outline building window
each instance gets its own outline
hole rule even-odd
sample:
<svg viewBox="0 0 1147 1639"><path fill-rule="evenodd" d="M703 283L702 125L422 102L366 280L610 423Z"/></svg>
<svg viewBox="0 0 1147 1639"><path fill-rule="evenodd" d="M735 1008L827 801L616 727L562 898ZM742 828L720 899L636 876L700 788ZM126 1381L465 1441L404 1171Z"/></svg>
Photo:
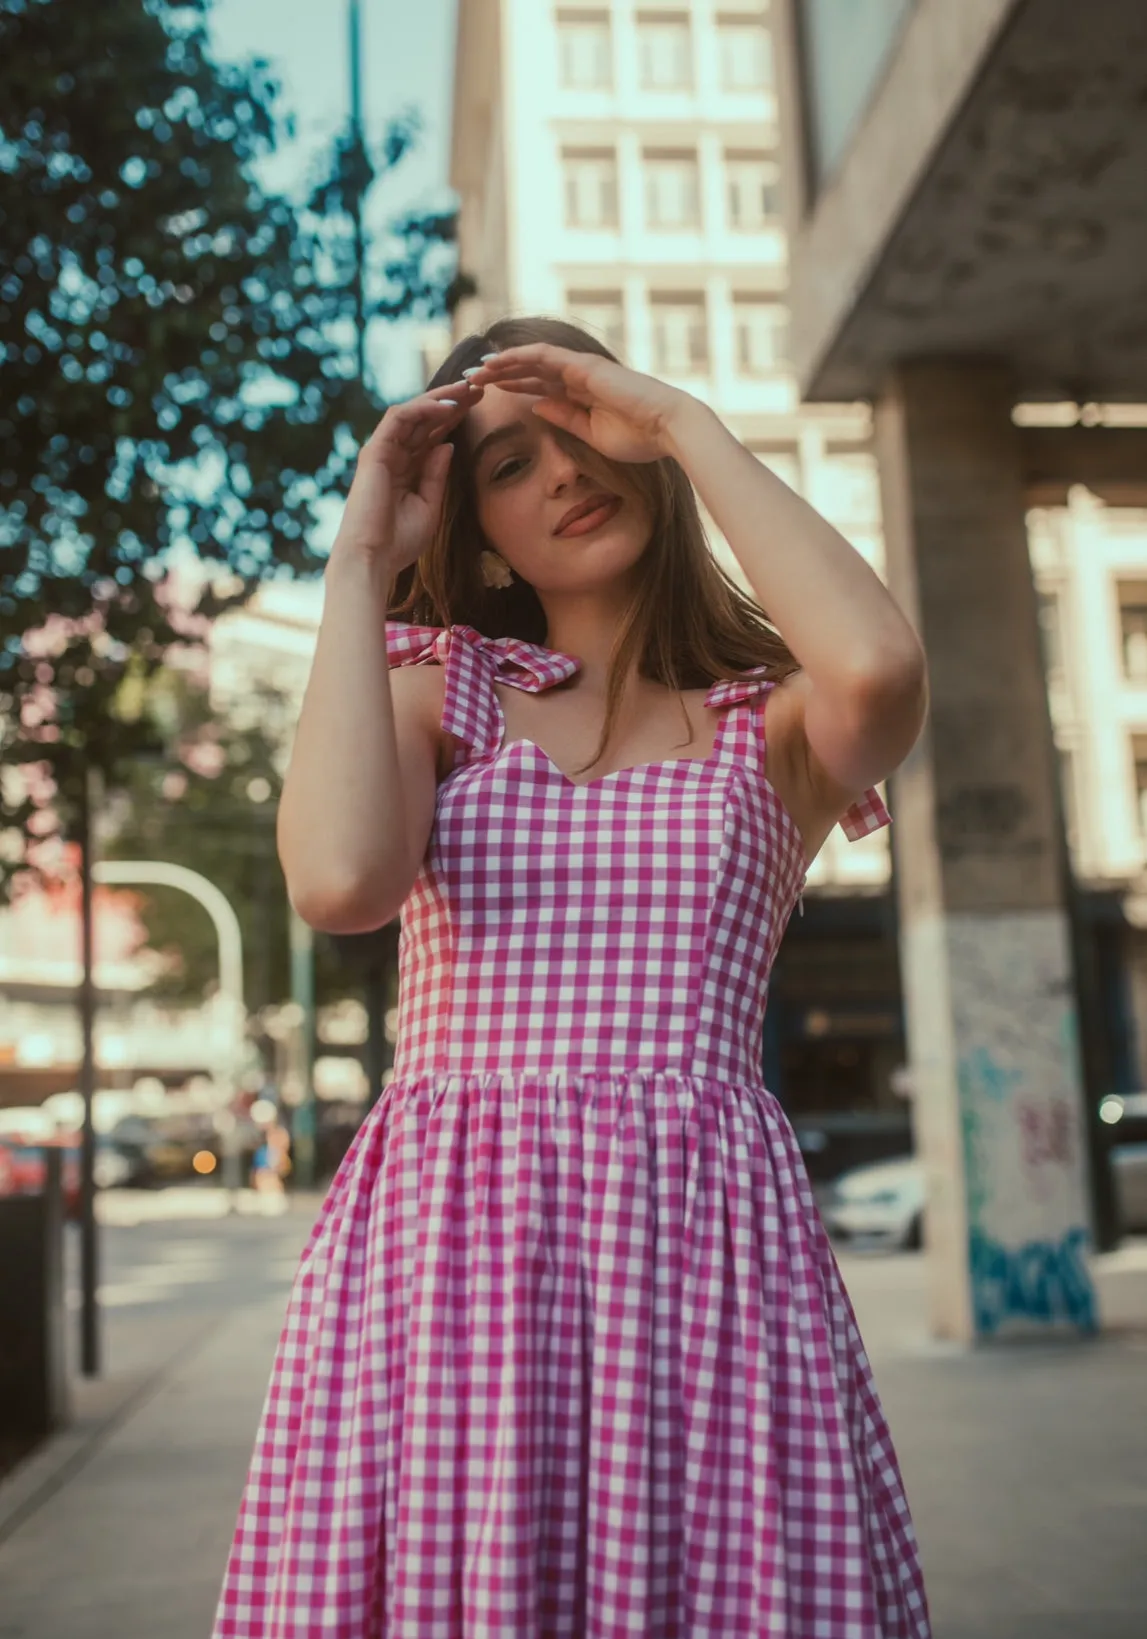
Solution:
<svg viewBox="0 0 1147 1639"><path fill-rule="evenodd" d="M749 443L747 447L755 457L759 461L797 493L801 493L801 474L799 453L794 446L754 443Z"/></svg>
<svg viewBox="0 0 1147 1639"><path fill-rule="evenodd" d="M609 90L613 80L610 19L608 13L559 11L557 15L560 84L563 88L581 90Z"/></svg>
<svg viewBox="0 0 1147 1639"><path fill-rule="evenodd" d="M1042 655L1045 672L1049 678L1062 678L1064 671L1064 662L1061 599L1058 592L1037 589L1037 609Z"/></svg>
<svg viewBox="0 0 1147 1639"><path fill-rule="evenodd" d="M1147 581L1119 582L1118 591L1124 678L1136 684L1147 684Z"/></svg>
<svg viewBox="0 0 1147 1639"><path fill-rule="evenodd" d="M773 61L771 37L764 23L744 16L728 16L718 19L718 37L721 87L727 91L762 91L773 87Z"/></svg>
<svg viewBox="0 0 1147 1639"><path fill-rule="evenodd" d="M625 357L625 332L623 299L620 292L571 290L567 293L565 305L567 314L571 320L584 326L599 338L616 356Z"/></svg>
<svg viewBox="0 0 1147 1639"><path fill-rule="evenodd" d="M1076 784L1076 760L1073 750L1056 745L1056 763L1060 788L1064 828L1070 850L1077 851L1079 844L1079 826ZM1140 798L1140 809L1143 810L1143 802Z"/></svg>
<svg viewBox="0 0 1147 1639"><path fill-rule="evenodd" d="M851 532L867 533L880 529L881 509L878 468L874 456L867 450L829 446L818 470L818 506L825 516L847 535Z"/></svg>
<svg viewBox="0 0 1147 1639"><path fill-rule="evenodd" d="M567 148L562 151L562 162L566 226L577 228L612 228L618 226L618 200L616 155L612 149Z"/></svg>
<svg viewBox="0 0 1147 1639"><path fill-rule="evenodd" d="M753 296L734 296L735 355L737 372L744 376L759 377L773 374L783 366L786 349L787 313L782 304L770 298Z"/></svg>
<svg viewBox="0 0 1147 1639"><path fill-rule="evenodd" d="M1134 766L1134 777L1139 831L1141 836L1147 839L1147 735L1137 734L1132 737L1132 750Z"/></svg>
<svg viewBox="0 0 1147 1639"><path fill-rule="evenodd" d="M695 150L646 150L643 156L646 220L648 228L667 229L697 229L700 225L700 191L698 159Z"/></svg>
<svg viewBox="0 0 1147 1639"><path fill-rule="evenodd" d="M703 373L708 369L708 344L705 300L702 294L658 294L651 297L654 370L665 375L679 376Z"/></svg>
<svg viewBox="0 0 1147 1639"><path fill-rule="evenodd" d="M689 17L685 14L670 12L644 12L637 16L637 33L640 86L648 90L689 90L692 85L692 55Z"/></svg>
<svg viewBox="0 0 1147 1639"><path fill-rule="evenodd" d="M780 213L779 194L779 165L765 153L730 150L725 155L727 217L730 228L741 231L750 231L762 229L777 219Z"/></svg>

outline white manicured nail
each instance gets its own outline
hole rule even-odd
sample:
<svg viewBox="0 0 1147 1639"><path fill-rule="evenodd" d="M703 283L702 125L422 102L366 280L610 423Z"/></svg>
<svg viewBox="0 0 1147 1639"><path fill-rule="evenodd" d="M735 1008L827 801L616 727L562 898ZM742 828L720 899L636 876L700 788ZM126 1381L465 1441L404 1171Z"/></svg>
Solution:
<svg viewBox="0 0 1147 1639"><path fill-rule="evenodd" d="M462 379L465 380L477 373L480 373L482 367L480 365L466 369L462 373Z"/></svg>
<svg viewBox="0 0 1147 1639"><path fill-rule="evenodd" d="M481 356L481 362L484 363L496 358L500 355L496 353L490 353Z"/></svg>
<svg viewBox="0 0 1147 1639"><path fill-rule="evenodd" d="M447 399L441 399L437 401L439 406L444 406L454 408L458 407L458 403L459 402Z"/></svg>

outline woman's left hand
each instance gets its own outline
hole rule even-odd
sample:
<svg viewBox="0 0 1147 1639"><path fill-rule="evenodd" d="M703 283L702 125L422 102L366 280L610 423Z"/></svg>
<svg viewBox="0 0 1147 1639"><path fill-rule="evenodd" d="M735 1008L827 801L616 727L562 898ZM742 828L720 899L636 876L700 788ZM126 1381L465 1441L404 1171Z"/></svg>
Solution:
<svg viewBox="0 0 1147 1639"><path fill-rule="evenodd" d="M504 349L467 377L473 385L541 397L533 408L538 417L570 432L608 459L637 463L652 462L670 453L669 429L676 415L691 401L689 395L651 376L636 372L601 356L544 344L531 344Z"/></svg>

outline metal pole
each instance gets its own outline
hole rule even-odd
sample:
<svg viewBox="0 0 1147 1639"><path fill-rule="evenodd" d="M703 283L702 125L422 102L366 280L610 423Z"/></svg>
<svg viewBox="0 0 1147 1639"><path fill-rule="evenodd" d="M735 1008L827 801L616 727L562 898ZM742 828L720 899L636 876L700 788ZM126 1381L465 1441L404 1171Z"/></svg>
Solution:
<svg viewBox="0 0 1147 1639"><path fill-rule="evenodd" d="M227 1011L228 1045L223 1073L226 1090L226 1105L215 1114L222 1152L219 1182L229 1193L233 1210L242 1181L240 1136L232 1107L246 1050L246 1015L241 924L233 907L219 888L208 879L186 867L163 861L128 860L100 862L93 867L93 879L100 884L171 887L190 895L210 914L219 941L219 992Z"/></svg>
<svg viewBox="0 0 1147 1639"><path fill-rule="evenodd" d="M292 999L301 1011L298 1041L297 1068L302 1084L302 1098L295 1111L292 1127L294 1158L294 1175L300 1187L313 1188L316 1177L316 1114L313 1070L315 1047L314 943L312 930L292 907L290 915L290 942Z"/></svg>
<svg viewBox="0 0 1147 1639"><path fill-rule="evenodd" d="M80 1314L81 1368L84 1377L96 1377L101 1369L98 1300L99 1259L95 1199L94 1161L95 1157L94 1100L96 1090L94 944L92 877L92 850L93 772L85 759L80 779L78 815L81 891L81 978L79 999L82 1039L80 1086L83 1103L83 1119L81 1153L81 1305Z"/></svg>
<svg viewBox="0 0 1147 1639"><path fill-rule="evenodd" d="M365 230L363 217L364 175L360 175L353 198L352 211L354 242L354 287L357 371L360 384L365 388L367 383L366 364L365 253ZM358 164L365 173L365 143L362 114L362 25L360 0L349 0L349 50L351 111L350 120L351 146Z"/></svg>

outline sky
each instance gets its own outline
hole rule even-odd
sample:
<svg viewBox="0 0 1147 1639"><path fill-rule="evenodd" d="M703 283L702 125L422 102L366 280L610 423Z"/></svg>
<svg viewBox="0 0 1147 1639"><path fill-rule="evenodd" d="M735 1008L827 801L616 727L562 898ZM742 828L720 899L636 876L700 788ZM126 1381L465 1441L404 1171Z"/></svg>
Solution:
<svg viewBox="0 0 1147 1639"><path fill-rule="evenodd" d="M362 0L364 116L368 139L380 137L390 119L414 106L423 117L423 134L418 145L376 190L371 202L371 224L380 225L409 207L441 205L452 201L447 181L455 0ZM292 193L305 187L319 149L336 134L349 112L347 0L215 0L209 21L217 58L224 60L263 59L270 64L282 87L281 107L297 118L297 139L262 173L269 183ZM395 327L382 335L375 359L380 388L388 397L406 396L420 389L413 343Z"/></svg>

